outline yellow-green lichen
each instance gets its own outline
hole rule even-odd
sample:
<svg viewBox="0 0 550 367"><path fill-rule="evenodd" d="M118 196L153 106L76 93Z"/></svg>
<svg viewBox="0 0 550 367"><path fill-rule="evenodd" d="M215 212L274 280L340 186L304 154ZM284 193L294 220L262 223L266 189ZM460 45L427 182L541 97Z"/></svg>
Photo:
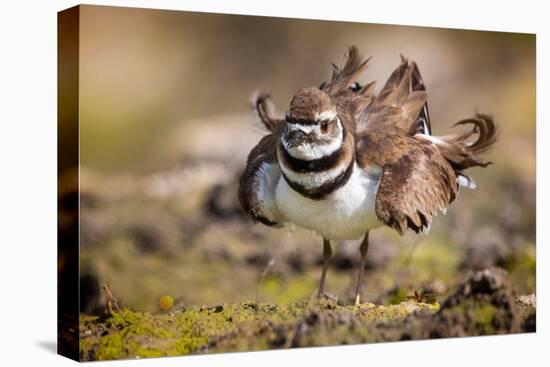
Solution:
<svg viewBox="0 0 550 367"><path fill-rule="evenodd" d="M401 319L418 310L437 311L438 305L409 302L404 302L398 305L380 306L368 303L357 306L341 306L332 300L292 302L278 305L248 301L239 303L218 305L210 307L196 307L164 314L153 314L125 309L115 312L106 319L83 316L81 320L81 356L83 360L99 359L139 358L197 353L208 350L256 350L277 347L290 346L297 326L305 322L314 325L317 321L335 326L331 333L319 333L310 341L310 345L321 345L350 342L360 340L351 335L346 335L339 325L354 320L358 325L357 335L366 334L361 325L367 326L375 322Z"/></svg>

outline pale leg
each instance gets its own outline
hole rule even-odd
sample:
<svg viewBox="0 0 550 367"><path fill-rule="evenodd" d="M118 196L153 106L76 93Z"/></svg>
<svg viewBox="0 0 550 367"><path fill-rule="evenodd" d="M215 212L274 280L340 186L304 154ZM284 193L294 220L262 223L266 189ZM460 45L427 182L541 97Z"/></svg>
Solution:
<svg viewBox="0 0 550 367"><path fill-rule="evenodd" d="M326 275L329 266L331 255L332 257L332 251L330 241L327 239L323 238L323 267L320 281L318 293L317 297L320 298L324 295L324 291Z"/></svg>

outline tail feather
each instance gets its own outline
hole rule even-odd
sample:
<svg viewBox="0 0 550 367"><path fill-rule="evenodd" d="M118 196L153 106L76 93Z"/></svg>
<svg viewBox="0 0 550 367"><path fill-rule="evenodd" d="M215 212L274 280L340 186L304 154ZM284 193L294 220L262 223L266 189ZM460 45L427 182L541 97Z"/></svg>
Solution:
<svg viewBox="0 0 550 367"><path fill-rule="evenodd" d="M271 96L266 93L256 93L252 98L252 106L256 111L261 121L269 132L274 132L277 126L282 120L273 117L273 112L274 108L271 100Z"/></svg>
<svg viewBox="0 0 550 367"><path fill-rule="evenodd" d="M494 145L497 139L498 131L491 116L478 113L475 117L459 121L453 126L473 125L472 129L466 133L450 135L437 138L441 143L437 144L439 149L442 154L449 162L457 174L462 174L462 171L472 167L478 166L485 167L493 162L483 160L480 155L485 152ZM477 134L477 138L473 141L469 140Z"/></svg>
<svg viewBox="0 0 550 367"><path fill-rule="evenodd" d="M458 126L471 124L475 126L471 131L458 137L458 142L465 142L470 137L475 134L479 134L477 140L470 144L466 145L468 150L475 154L479 154L484 152L490 148L496 141L497 135L497 130L495 125L491 116L477 113L475 118L465 119L458 122L453 126Z"/></svg>

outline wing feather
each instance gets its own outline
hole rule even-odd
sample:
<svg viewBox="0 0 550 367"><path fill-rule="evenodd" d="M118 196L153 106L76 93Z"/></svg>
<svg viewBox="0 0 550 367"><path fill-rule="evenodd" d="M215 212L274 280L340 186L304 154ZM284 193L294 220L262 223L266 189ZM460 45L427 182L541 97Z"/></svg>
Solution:
<svg viewBox="0 0 550 367"><path fill-rule="evenodd" d="M370 133L379 130L385 130L391 126L402 136L409 135L414 135L418 130L418 126L428 125L427 133L431 133L427 105L427 94L416 63L402 57L402 62L394 71L378 95L370 105L358 110L356 116L358 134Z"/></svg>
<svg viewBox="0 0 550 367"><path fill-rule="evenodd" d="M458 188L455 172L450 165L439 152L436 146L430 143L407 137L407 148L396 161L386 164L383 168L383 173L376 199L375 207L378 218L385 224L395 229L398 233L403 234L408 228L418 233L429 228L432 218L441 211L445 211L446 207L455 199Z"/></svg>
<svg viewBox="0 0 550 367"><path fill-rule="evenodd" d="M259 142L252 150L247 158L247 162L239 181L239 189L238 196L241 207L247 216L256 222L258 221L269 226L278 226L282 225L282 216L275 204L274 197L275 186L281 175L278 163L276 151L282 124L275 124L273 127L273 132L263 137Z"/></svg>
<svg viewBox="0 0 550 367"><path fill-rule="evenodd" d="M384 170L376 198L375 207L378 218L385 224L402 234L408 229L420 232L428 229L434 216L440 211L444 211L456 196L458 188L455 171L435 145L427 140L419 138L415 134L431 135L431 125L429 119L426 90L416 63L402 57L401 63L394 71L378 95L371 104L357 113L357 135L356 147L358 163L363 167L373 164L379 165Z"/></svg>

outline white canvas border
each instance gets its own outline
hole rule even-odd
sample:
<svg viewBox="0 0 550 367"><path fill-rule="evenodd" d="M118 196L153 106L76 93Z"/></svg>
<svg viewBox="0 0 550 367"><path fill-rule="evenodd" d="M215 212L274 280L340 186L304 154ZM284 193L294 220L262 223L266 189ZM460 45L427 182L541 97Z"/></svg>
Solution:
<svg viewBox="0 0 550 367"><path fill-rule="evenodd" d="M67 365L72 362L55 354L56 326L56 81L56 12L78 3L71 1L3 2L0 23L2 41L1 88L2 141L0 148L2 167L1 205L3 234L0 266L2 284L1 311L2 321L0 365ZM549 216L543 213L549 205L549 195L541 188L549 187L548 169L543 168L550 149L543 142L549 138L548 109L542 102L548 100L548 72L542 65L550 65L547 11L542 1L525 1L510 3L499 1L467 1L453 2L431 1L352 1L322 2L274 1L268 2L250 1L160 0L108 1L102 0L93 4L229 13L356 21L364 22L537 33L537 294L537 334L493 337L482 337L323 348L154 359L138 362L144 366L265 366L298 365L332 366L342 364L359 365L438 364L447 366L484 365L515 366L529 364L540 359L547 361L548 319L544 310L548 308L548 252L545 247L549 236ZM137 361L120 361L117 366L134 366Z"/></svg>

